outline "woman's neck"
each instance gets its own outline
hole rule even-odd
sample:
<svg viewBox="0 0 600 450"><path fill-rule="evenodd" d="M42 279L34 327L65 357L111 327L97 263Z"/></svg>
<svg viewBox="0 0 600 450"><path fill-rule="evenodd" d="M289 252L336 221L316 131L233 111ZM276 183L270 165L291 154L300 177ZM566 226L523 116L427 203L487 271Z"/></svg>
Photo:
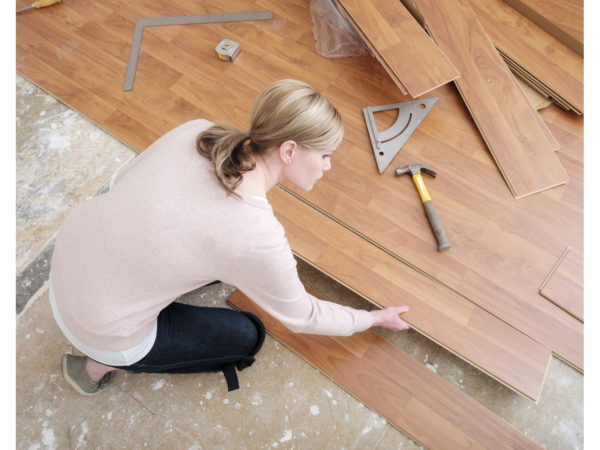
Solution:
<svg viewBox="0 0 600 450"><path fill-rule="evenodd" d="M262 197L266 197L266 193L280 181L280 171L266 160L260 157L256 158L256 166L253 170L246 172L243 176L243 180L236 190L238 192L247 195Z"/></svg>

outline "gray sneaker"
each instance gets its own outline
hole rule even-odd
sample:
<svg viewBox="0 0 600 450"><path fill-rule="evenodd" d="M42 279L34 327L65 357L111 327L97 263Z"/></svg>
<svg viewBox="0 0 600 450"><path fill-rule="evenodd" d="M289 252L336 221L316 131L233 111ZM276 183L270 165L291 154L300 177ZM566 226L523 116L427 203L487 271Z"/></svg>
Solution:
<svg viewBox="0 0 600 450"><path fill-rule="evenodd" d="M86 356L75 356L71 354L65 354L62 358L62 370L64 378L81 394L86 395L96 395L108 389L112 383L114 376L114 372L112 371L107 373L97 382L92 381L88 375L85 369Z"/></svg>

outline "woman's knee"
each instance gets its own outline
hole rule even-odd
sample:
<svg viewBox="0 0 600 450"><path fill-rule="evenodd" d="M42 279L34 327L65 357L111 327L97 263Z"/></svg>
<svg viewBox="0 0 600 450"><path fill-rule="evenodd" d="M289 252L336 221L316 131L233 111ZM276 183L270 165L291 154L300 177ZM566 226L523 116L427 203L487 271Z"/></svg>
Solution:
<svg viewBox="0 0 600 450"><path fill-rule="evenodd" d="M258 338L258 331L255 325L250 318L240 312L236 312L235 318L232 324L234 329L232 330L236 337L241 354L250 354L256 345Z"/></svg>
<svg viewBox="0 0 600 450"><path fill-rule="evenodd" d="M243 312L235 311L231 310L229 316L227 333L232 342L235 341L235 345L241 355L252 355L256 354L262 345L264 338L264 328L260 320Z"/></svg>

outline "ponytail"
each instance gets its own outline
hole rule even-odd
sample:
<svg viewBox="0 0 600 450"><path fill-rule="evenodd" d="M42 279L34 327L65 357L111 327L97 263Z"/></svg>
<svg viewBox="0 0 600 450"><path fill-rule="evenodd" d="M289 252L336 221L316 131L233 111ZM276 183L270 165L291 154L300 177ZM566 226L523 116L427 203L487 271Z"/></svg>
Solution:
<svg viewBox="0 0 600 450"><path fill-rule="evenodd" d="M339 145L343 137L344 130L340 114L332 104L321 94L307 84L297 80L285 79L269 84L255 99L252 110L250 132L246 133L226 124L216 124L198 135L196 142L197 150L201 155L212 161L219 184L229 193L239 197L235 190L242 181L243 174L256 168L256 157L264 156L287 140L294 140L300 149L325 149Z"/></svg>
<svg viewBox="0 0 600 450"><path fill-rule="evenodd" d="M199 153L213 162L217 179L222 188L232 195L239 196L235 191L241 182L243 174L255 168L256 164L255 158L252 154L250 135L229 125L220 123L212 126L198 135L196 141L196 148Z"/></svg>

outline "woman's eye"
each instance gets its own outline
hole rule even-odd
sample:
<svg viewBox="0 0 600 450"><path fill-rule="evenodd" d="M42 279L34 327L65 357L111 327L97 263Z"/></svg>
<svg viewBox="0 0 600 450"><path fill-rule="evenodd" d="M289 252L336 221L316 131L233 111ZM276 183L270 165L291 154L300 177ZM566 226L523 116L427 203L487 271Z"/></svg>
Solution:
<svg viewBox="0 0 600 450"><path fill-rule="evenodd" d="M332 157L331 156L331 154L327 154L323 155L323 157L324 159Z"/></svg>

